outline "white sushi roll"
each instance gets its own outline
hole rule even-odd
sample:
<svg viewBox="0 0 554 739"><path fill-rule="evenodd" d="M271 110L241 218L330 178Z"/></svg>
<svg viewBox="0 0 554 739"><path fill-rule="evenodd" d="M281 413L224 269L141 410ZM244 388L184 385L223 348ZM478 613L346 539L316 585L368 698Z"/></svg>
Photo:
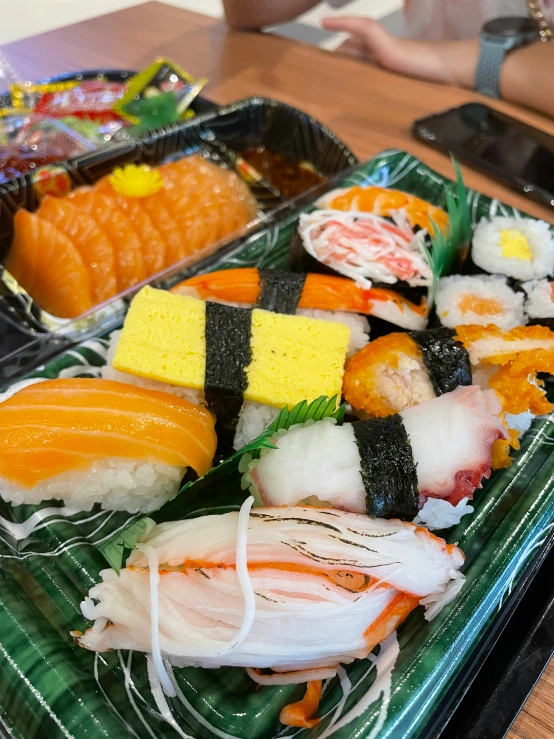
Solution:
<svg viewBox="0 0 554 739"><path fill-rule="evenodd" d="M338 426L328 420L302 427L297 427L274 439L277 448L264 452L259 461L252 462L246 479L251 480L265 505L292 505L309 501L359 513L367 512L371 515L409 517L414 518L427 498L438 498L455 507L462 499L470 499L474 491L491 472L492 445L496 440L506 438L507 433L498 416L501 405L495 392L472 386L460 386L455 390L386 418ZM408 481L413 478L413 487L408 489ZM451 518L447 514L445 526Z"/></svg>
<svg viewBox="0 0 554 739"><path fill-rule="evenodd" d="M545 318L554 319L554 282L545 279L543 280L533 280L522 284L522 288L526 291L527 297L524 306L525 312L530 319L538 319Z"/></svg>
<svg viewBox="0 0 554 739"><path fill-rule="evenodd" d="M530 218L499 217L488 220L483 218L474 230L471 255L474 263L482 269L492 274L501 274L519 280L540 279L554 274L554 242L550 225L546 222Z"/></svg>
<svg viewBox="0 0 554 739"><path fill-rule="evenodd" d="M506 330L528 323L523 309L524 295L511 289L505 277L476 275L468 276L454 275L439 279L436 296L436 311L442 325L452 328L463 325L494 325Z"/></svg>
<svg viewBox="0 0 554 739"><path fill-rule="evenodd" d="M92 588L82 607L84 616L96 622L86 633L73 632L79 644L91 650L130 649L158 653L161 668L163 655L173 664L207 667L236 666L274 671L282 684L301 682L310 670L327 670L326 677L335 674L339 664L366 657L376 644L386 638L423 598L432 616L457 593L465 580L459 571L464 559L462 551L412 524L374 519L340 511L296 507L256 509L240 521L243 511L154 526L136 547L119 576L112 569L101 572L102 582Z"/></svg>

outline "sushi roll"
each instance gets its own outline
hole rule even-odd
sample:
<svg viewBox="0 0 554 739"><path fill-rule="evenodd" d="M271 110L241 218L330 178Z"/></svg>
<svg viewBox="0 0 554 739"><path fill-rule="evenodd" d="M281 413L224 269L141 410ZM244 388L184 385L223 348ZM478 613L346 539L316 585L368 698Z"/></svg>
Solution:
<svg viewBox="0 0 554 739"><path fill-rule="evenodd" d="M218 271L195 276L177 285L172 291L181 294L187 294L201 299L228 303L240 307L255 307L280 313L305 315L305 311L326 312L315 317L347 322L348 315L361 314L374 317L408 330L420 330L427 326L427 306L424 300L420 305L411 302L395 291L377 288L366 290L359 287L353 280L343 277L313 273L297 273L251 268L241 268Z"/></svg>
<svg viewBox="0 0 554 739"><path fill-rule="evenodd" d="M524 306L524 310L531 324L539 324L554 329L554 282L544 279L526 282L521 285L527 296Z"/></svg>
<svg viewBox="0 0 554 739"><path fill-rule="evenodd" d="M201 477L210 469L216 446L213 417L207 410L171 395L102 379L71 379L47 380L24 387L0 404L0 435L3 451L0 457L0 496L13 504L38 504L45 500L57 499L78 510L89 510L98 502L104 509L148 512L158 507L178 492L185 470L190 467Z"/></svg>
<svg viewBox="0 0 554 739"><path fill-rule="evenodd" d="M312 689L311 709L298 714L299 704L282 709L280 721L297 726L314 726L318 719L309 720L317 710L322 681L334 677L342 665L367 657L375 646L385 640L412 611L422 605L429 621L457 596L466 579L460 571L465 557L459 548L410 523L374 519L346 512L308 507L256 509L248 513L249 500L240 511L154 525L138 543L119 574L108 568L80 606L85 618L95 623L84 632L71 632L79 645L96 652L128 648L148 653L150 681L170 696L177 694L171 665L210 668L229 666L246 668L252 680L263 685L291 685L308 682Z"/></svg>
<svg viewBox="0 0 554 739"><path fill-rule="evenodd" d="M482 219L474 230L471 255L473 263L488 273L505 275L520 281L539 279L554 275L554 240L550 225L546 222L530 218L496 217L489 220Z"/></svg>
<svg viewBox="0 0 554 739"><path fill-rule="evenodd" d="M338 188L322 196L316 203L316 207L342 211L352 211L373 213L378 216L391 217L399 213L404 214L412 228L421 228L432 234L434 223L444 231L448 228L449 220L445 211L413 195L397 190L373 186L354 186L349 188Z"/></svg>
<svg viewBox="0 0 554 739"><path fill-rule="evenodd" d="M405 219L397 216L395 222L367 213L318 210L311 213L301 215L298 229L305 251L314 259L338 273L354 280L357 285L366 290L371 288L373 283L389 286L402 282L411 287L427 287L432 284L433 275L425 249L423 232L415 234Z"/></svg>
<svg viewBox="0 0 554 739"><path fill-rule="evenodd" d="M119 378L136 376L146 380L197 392L217 418L218 440L230 443L237 432L248 436L248 429L236 427L245 401L264 406L261 412L265 420L268 406L274 418L282 408L305 400L309 402L323 395L340 397L346 355L351 332L345 325L298 316L283 315L257 309L246 310L146 287L133 299L111 363L104 373L120 372Z"/></svg>
<svg viewBox="0 0 554 739"><path fill-rule="evenodd" d="M465 499L471 499L475 488L480 487L482 478L490 476L492 447L495 441L507 438L507 432L499 418L501 405L495 393L473 386L463 387L385 418L338 425L325 420L306 426L296 427L272 440L278 449L265 451L259 460L251 461L246 480L252 480L254 493L260 497L264 505L276 506L301 504L316 495L314 502L375 517L414 519L427 498L437 498L456 506Z"/></svg>
<svg viewBox="0 0 554 739"><path fill-rule="evenodd" d="M487 326L492 324L506 330L528 323L523 310L524 294L514 291L507 283L506 277L475 275L468 276L454 275L439 279L436 295L436 313L442 325L452 328L466 324Z"/></svg>

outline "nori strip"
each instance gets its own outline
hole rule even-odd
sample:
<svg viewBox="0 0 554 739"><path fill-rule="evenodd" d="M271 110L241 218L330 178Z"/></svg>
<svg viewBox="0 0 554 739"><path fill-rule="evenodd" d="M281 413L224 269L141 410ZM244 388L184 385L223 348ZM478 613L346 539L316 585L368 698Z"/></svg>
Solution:
<svg viewBox="0 0 554 739"><path fill-rule="evenodd" d="M450 392L460 385L472 385L472 374L471 365L468 353L462 344L455 339L456 333L455 329L441 327L424 331L410 332L411 336L420 348L425 366L434 390L437 396Z"/></svg>
<svg viewBox="0 0 554 739"><path fill-rule="evenodd" d="M259 269L259 278L261 290L257 303L258 308L277 313L294 315L300 300L306 277L306 273L298 273Z"/></svg>
<svg viewBox="0 0 554 739"><path fill-rule="evenodd" d="M366 511L369 516L381 518L399 518L403 520L411 520L419 513L419 495L416 469L411 446L408 436L400 416L396 414L389 417L357 422L352 425L361 461L361 475L366 491Z"/></svg>
<svg viewBox="0 0 554 739"><path fill-rule="evenodd" d="M248 381L246 369L251 364L251 310L236 308L206 301L205 342L206 346L205 395L208 407L216 416L216 430L219 444L231 442L235 431Z"/></svg>

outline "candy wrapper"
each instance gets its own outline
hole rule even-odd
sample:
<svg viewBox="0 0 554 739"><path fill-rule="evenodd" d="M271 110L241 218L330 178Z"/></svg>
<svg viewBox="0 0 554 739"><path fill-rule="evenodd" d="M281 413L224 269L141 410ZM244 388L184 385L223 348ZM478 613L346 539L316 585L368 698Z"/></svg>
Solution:
<svg viewBox="0 0 554 739"><path fill-rule="evenodd" d="M88 80L64 89L43 93L35 106L35 112L57 118L64 118L69 116L90 119L100 123L106 123L114 121L122 121L121 117L115 110L115 106L125 93L125 85L121 82L111 82L103 80Z"/></svg>
<svg viewBox="0 0 554 739"><path fill-rule="evenodd" d="M76 80L68 81L45 83L41 83L23 82L10 85L10 94L11 92L13 110L20 115L33 112L36 106L43 96L48 95L52 95L72 89L79 84Z"/></svg>
<svg viewBox="0 0 554 739"><path fill-rule="evenodd" d="M28 116L14 116L0 120L0 184L15 177L32 172L45 165L52 164L95 149L93 144L56 120L33 114Z"/></svg>
<svg viewBox="0 0 554 739"><path fill-rule="evenodd" d="M175 96L178 119L187 118L188 108L208 81L204 78L196 80L189 74L167 59L157 59L154 63L134 77L129 83L125 94L115 106L117 111L124 116L131 116L133 123L139 124L142 101L151 100L157 96L171 93Z"/></svg>

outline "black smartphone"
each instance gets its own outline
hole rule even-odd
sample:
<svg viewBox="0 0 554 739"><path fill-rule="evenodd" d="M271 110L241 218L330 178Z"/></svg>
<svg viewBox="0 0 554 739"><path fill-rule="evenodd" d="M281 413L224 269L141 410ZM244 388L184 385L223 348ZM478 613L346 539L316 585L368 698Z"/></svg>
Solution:
<svg viewBox="0 0 554 739"><path fill-rule="evenodd" d="M511 117L480 103L470 103L415 121L412 130L414 135L425 143L446 152L450 152L461 161L525 195L543 205L554 207L554 137Z"/></svg>

